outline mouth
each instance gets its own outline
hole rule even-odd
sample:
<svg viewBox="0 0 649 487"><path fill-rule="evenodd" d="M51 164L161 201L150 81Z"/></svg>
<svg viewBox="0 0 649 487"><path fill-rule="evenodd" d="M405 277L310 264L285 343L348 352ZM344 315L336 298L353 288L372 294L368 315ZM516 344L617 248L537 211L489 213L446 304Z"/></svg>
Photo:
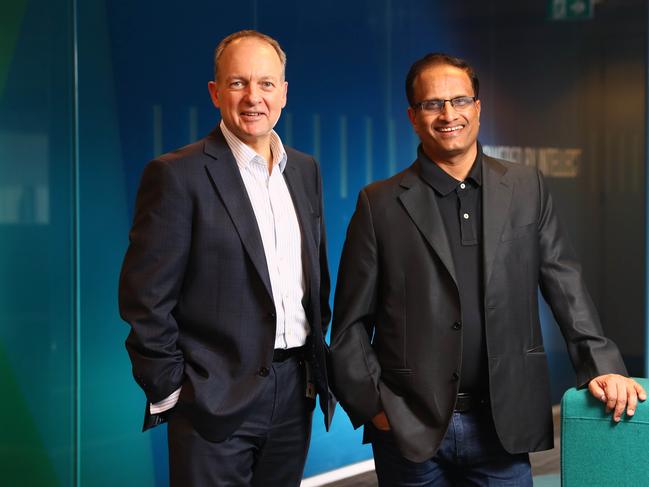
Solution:
<svg viewBox="0 0 649 487"><path fill-rule="evenodd" d="M240 115L242 118L249 119L256 119L261 117L265 114L261 112L257 112L247 111L245 112L241 112Z"/></svg>
<svg viewBox="0 0 649 487"><path fill-rule="evenodd" d="M466 126L461 124L459 125L443 127L436 127L435 130L442 133L451 133L456 132L463 129Z"/></svg>

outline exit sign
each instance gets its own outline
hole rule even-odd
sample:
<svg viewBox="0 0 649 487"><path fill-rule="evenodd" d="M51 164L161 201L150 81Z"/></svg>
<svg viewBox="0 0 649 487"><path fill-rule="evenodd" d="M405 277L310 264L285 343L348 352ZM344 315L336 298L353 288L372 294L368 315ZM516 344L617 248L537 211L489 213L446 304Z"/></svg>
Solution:
<svg viewBox="0 0 649 487"><path fill-rule="evenodd" d="M568 20L589 19L593 17L593 0L549 0L548 2L549 20Z"/></svg>

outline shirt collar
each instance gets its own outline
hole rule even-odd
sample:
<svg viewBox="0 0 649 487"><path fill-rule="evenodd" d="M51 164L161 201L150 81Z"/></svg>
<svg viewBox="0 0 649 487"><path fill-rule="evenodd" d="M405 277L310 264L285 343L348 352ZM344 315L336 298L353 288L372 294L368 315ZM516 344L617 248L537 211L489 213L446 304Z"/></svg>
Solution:
<svg viewBox="0 0 649 487"><path fill-rule="evenodd" d="M424 152L421 143L417 150L421 178L437 192L441 195L445 196L456 189L461 182L451 176L438 166L438 164L431 160ZM477 153L473 164L465 180L478 187L482 185L482 148L479 142L477 142Z"/></svg>
<svg viewBox="0 0 649 487"><path fill-rule="evenodd" d="M266 165L267 163L256 151L242 141L228 129L222 119L220 123L220 128L225 138L228 145L232 152L239 167L243 168L253 163ZM270 134L270 144L273 161L273 166L278 166L281 173L283 173L286 166L287 159L287 155L279 135L273 129Z"/></svg>

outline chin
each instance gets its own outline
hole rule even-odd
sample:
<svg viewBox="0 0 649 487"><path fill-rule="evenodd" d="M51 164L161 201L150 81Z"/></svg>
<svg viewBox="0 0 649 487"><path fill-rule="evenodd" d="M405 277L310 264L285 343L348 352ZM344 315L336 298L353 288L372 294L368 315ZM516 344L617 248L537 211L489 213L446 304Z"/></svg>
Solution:
<svg viewBox="0 0 649 487"><path fill-rule="evenodd" d="M457 153L458 152L465 152L470 148L470 144L467 144L463 142L457 141L449 141L445 144L441 144L440 149L449 152Z"/></svg>

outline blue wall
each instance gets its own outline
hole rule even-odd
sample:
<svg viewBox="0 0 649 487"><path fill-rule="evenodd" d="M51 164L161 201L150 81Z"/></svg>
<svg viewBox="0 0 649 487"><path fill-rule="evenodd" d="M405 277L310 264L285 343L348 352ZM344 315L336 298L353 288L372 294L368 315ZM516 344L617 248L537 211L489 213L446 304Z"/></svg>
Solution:
<svg viewBox="0 0 649 487"><path fill-rule="evenodd" d="M448 48L432 37L444 37L444 28L431 23L431 33L415 42L408 27L420 16L432 17L430 6L398 7L399 17L389 3L333 2L308 6L302 2L250 3L250 10L193 2L185 3L182 9L157 2L111 2L109 10L81 7L79 11L79 54L81 238L93 245L82 245L81 264L99 269L82 282L82 324L91 322L93 332L82 338L82 354L89 376L81 379L89 401L98 407L102 397L93 392L93 385L110 383L117 390L129 390L129 395L120 398L120 409L111 414L116 424L96 424L90 419L81 430L90 437L110 438L117 427L138 435L136 426L129 430L116 423L126 410L134 421L141 421L141 394L132 383L119 341L127 330L115 324L114 310L96 311L114 303L101 298L113 292L142 167L155 155L186 144L208 133L220 117L210 102L206 86L213 72L212 55L217 42L232 31L251 26L278 38L288 54L289 101L277 128L286 144L316 155L323 168L327 228L334 283L341 245L359 188L377 178L383 178L412 162L417 143L407 123L402 80L411 60L432 48ZM371 457L369 448L361 446L360 431L354 431L342 410L337 411L332 434L325 434L319 411L314 421L311 449L305 472L307 476ZM164 442L164 430L141 436L154 449ZM110 360L117 363L98 381L93 371ZM91 464L88 471L105 468L105 476L115 475L110 466ZM162 470L163 457L154 455L154 468ZM111 236L96 243L96 234ZM87 458L97 458L96 452L90 450ZM97 274L111 279L96 280Z"/></svg>

